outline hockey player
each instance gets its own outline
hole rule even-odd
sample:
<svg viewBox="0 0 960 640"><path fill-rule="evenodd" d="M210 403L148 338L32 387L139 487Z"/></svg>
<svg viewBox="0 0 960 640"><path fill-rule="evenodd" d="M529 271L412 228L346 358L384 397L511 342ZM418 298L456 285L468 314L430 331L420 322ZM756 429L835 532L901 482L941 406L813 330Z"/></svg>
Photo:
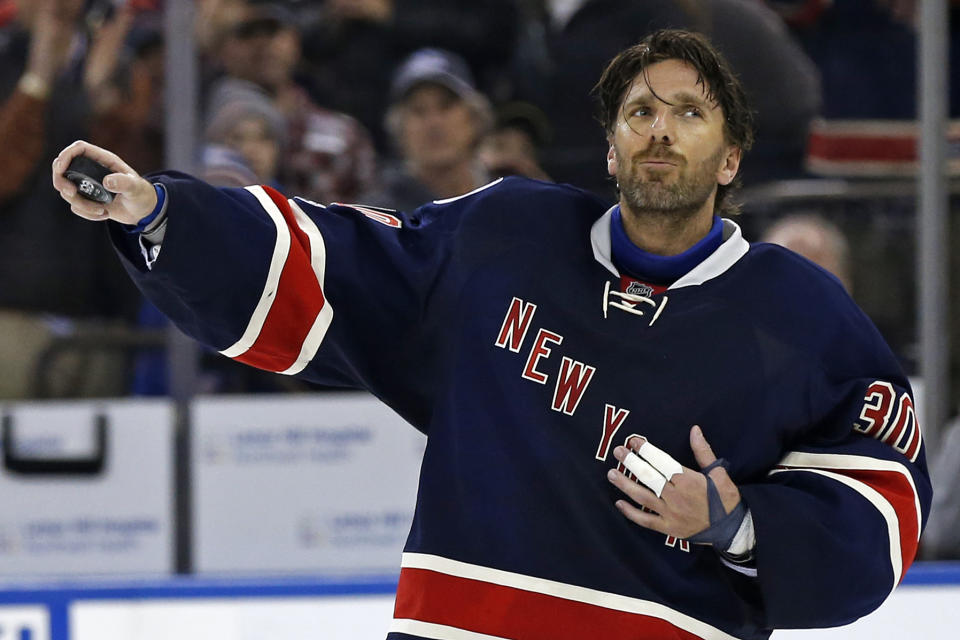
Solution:
<svg viewBox="0 0 960 640"><path fill-rule="evenodd" d="M114 154L79 141L63 151L53 165L54 184L78 216L108 222L118 253L137 284L185 332L243 363L319 382L368 389L428 436L415 517L405 548L390 638L501 638L762 639L775 628L841 625L873 611L895 588L914 558L932 494L908 381L877 331L832 275L778 246L747 243L734 222L722 218L742 155L751 144L750 118L741 87L706 39L683 31L662 31L620 54L605 71L597 90L610 147L606 165L620 186L619 204L611 208L577 188L514 178L406 213L354 205L321 205L259 187L216 189L178 172L142 178ZM110 167L104 185L119 195L107 206L84 200L61 174L82 153Z"/></svg>

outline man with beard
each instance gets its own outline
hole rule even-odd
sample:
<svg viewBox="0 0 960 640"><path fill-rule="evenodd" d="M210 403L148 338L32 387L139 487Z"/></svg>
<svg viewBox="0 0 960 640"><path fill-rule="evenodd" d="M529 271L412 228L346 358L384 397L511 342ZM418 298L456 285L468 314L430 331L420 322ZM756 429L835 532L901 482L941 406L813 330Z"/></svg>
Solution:
<svg viewBox="0 0 960 640"><path fill-rule="evenodd" d="M354 205L322 206L263 188L216 189L181 174L160 174L144 180L112 153L81 142L67 148L53 165L54 184L79 216L108 222L114 244L135 281L184 331L229 356L268 370L371 391L428 436L413 527L406 543L390 638L767 638L774 628L842 625L872 611L891 593L913 559L930 504L930 485L909 384L883 340L834 277L782 247L747 244L735 222L721 218L743 153L750 145L750 113L736 77L703 37L683 31L660 31L622 53L607 68L596 88L610 148L606 166L622 187L619 203L612 208L576 188L513 178L405 213ZM111 168L104 184L119 196L107 207L84 201L61 175L73 156L88 154Z"/></svg>

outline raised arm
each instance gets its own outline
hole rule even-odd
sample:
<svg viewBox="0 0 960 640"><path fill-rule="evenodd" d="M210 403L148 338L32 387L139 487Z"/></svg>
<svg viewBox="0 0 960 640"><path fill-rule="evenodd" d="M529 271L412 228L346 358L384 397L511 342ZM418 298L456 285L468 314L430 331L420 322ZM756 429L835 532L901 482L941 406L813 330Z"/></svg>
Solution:
<svg viewBox="0 0 960 640"><path fill-rule="evenodd" d="M444 303L453 297L434 295L449 271L444 269L461 212L453 205L423 207L410 215L355 205L323 206L303 199L290 199L269 187L217 188L180 172L163 172L143 178L115 154L84 142L76 142L62 152L53 165L53 183L76 215L94 221L105 221L115 247L129 274L143 293L186 334L228 357L264 370L302 377L322 384L368 389L420 428L428 420L429 398L434 390L440 333L430 330L429 323L447 311ZM63 175L71 159L83 154L111 169L103 185L118 195L106 206L84 199Z"/></svg>

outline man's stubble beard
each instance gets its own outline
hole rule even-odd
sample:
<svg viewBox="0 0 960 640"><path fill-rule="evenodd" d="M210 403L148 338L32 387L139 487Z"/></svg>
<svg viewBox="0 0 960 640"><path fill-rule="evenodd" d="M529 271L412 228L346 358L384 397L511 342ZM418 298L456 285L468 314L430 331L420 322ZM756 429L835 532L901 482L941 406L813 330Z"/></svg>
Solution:
<svg viewBox="0 0 960 640"><path fill-rule="evenodd" d="M641 168L638 162L624 163L619 151L615 149L618 167L627 167L627 171L622 171L617 174L618 187L622 198L631 211L639 215L653 215L681 219L688 218L696 214L712 194L717 185L716 176L716 168L719 164L723 150L719 148L715 154L690 171L688 166L682 164L672 171L679 171L676 181L671 184L664 183L663 179L669 177L669 172L663 173L653 172L646 178L641 174L647 171Z"/></svg>

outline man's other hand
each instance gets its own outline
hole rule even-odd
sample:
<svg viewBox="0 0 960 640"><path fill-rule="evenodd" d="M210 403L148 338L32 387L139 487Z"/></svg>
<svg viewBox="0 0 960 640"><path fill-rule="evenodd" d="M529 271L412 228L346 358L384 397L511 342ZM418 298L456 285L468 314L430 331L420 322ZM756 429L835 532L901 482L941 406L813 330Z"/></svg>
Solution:
<svg viewBox="0 0 960 640"><path fill-rule="evenodd" d="M612 468L608 475L610 482L624 493L631 500L618 500L615 505L628 519L643 527L679 538L686 539L708 528L711 524L706 478L703 473L682 466L682 471L667 479L659 497L648 487L635 481L622 472ZM715 466L709 473L716 486L725 511L729 514L741 500L739 491L723 467ZM699 427L695 426L690 431L690 444L696 460L702 470L716 461L716 457ZM621 462L632 452L638 451L645 441L641 436L630 439L626 447L620 446L614 450L614 457Z"/></svg>

